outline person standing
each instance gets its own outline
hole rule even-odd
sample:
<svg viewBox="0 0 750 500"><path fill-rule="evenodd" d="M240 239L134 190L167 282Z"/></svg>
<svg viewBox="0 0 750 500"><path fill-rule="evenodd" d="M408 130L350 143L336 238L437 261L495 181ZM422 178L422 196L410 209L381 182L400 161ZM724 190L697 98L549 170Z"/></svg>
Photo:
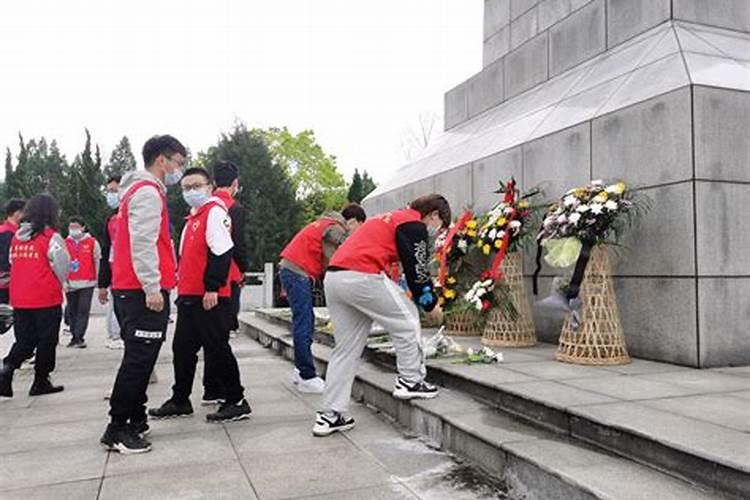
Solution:
<svg viewBox="0 0 750 500"><path fill-rule="evenodd" d="M351 203L340 213L330 213L309 224L299 231L283 250L281 254L279 277L286 293L292 313L295 368L292 381L300 392L309 393L322 393L325 387L323 379L317 376L311 349L314 331L314 319L312 286L314 281L321 279L330 258L347 237L347 231L353 231L366 220L366 215L361 206Z"/></svg>
<svg viewBox="0 0 750 500"><path fill-rule="evenodd" d="M175 379L171 396L161 407L149 409L149 417L162 418L191 415L193 411L190 399L197 362L197 353L203 347L205 360L211 360L224 400L217 411L206 416L208 423L250 418L251 409L245 398L237 362L229 343L229 332L234 312L231 300L230 268L233 256L233 244L231 236L231 220L222 199L212 196L213 188L208 172L201 168L191 168L186 171L181 184L184 199L191 209L182 233L178 274L178 312L173 344L173 359Z"/></svg>
<svg viewBox="0 0 750 500"><path fill-rule="evenodd" d="M146 393L149 377L154 368L161 346L165 339L169 317L169 293L177 284L175 251L171 238L165 185L178 183L186 162L187 150L176 138L169 135L151 137L143 146L144 171L130 172L123 176L120 188L120 204L113 247L112 284L115 310L121 326L121 334L125 345L123 357L114 384L110 400L110 421L100 441L108 450L126 454L149 452L152 445L142 437L149 431L146 414Z"/></svg>
<svg viewBox="0 0 750 500"><path fill-rule="evenodd" d="M97 240L86 231L86 225L80 216L70 217L66 242L70 258L70 268L66 285L66 297L72 337L67 347L71 348L86 348L85 335L88 326L94 289L96 285L101 257L101 248Z"/></svg>
<svg viewBox="0 0 750 500"><path fill-rule="evenodd" d="M390 212L370 219L340 247L331 260L324 284L328 307L334 327L335 345L327 369L326 386L313 428L314 436L325 436L354 428L354 420L348 413L352 386L359 360L374 320L390 333L396 353L397 375L393 395L398 399L432 398L437 395L438 389L424 380L426 372L421 340L420 318L414 301L426 312L429 319L438 321L442 314L428 268L430 256L429 233L449 226L451 219L451 209L444 196L433 194L415 199L407 209ZM414 302L387 275L393 263L400 261Z"/></svg>
<svg viewBox="0 0 750 500"><path fill-rule="evenodd" d="M238 166L231 161L222 161L213 166L213 176L216 187L213 195L221 200L227 208L231 223L231 234L233 245L230 273L232 313L231 319L230 336L239 329L238 317L240 309L240 297L245 275L249 270L245 237L246 209L235 199L240 190ZM206 405L222 403L224 398L221 387L215 374L216 370L212 365L210 359L205 359L203 380L204 392L201 404Z"/></svg>
<svg viewBox="0 0 750 500"><path fill-rule="evenodd" d="M25 200L15 199L11 199L6 203L4 211L6 218L5 222L0 227L0 304L8 304L10 300L9 292L10 284L10 265L9 258L11 242L14 235L17 230L22 217L25 204Z"/></svg>
<svg viewBox="0 0 750 500"><path fill-rule="evenodd" d="M114 175L107 180L105 196L107 204L112 211L105 220L105 232L102 239L101 254L97 283L98 289L98 299L101 305L107 305L107 327L108 340L106 347L110 349L124 349L124 344L120 335L120 327L114 309L113 301L109 300L112 275L111 268L113 257L112 246L116 233L119 202L119 187L122 176Z"/></svg>
<svg viewBox="0 0 750 500"><path fill-rule="evenodd" d="M12 241L10 251L10 302L13 308L15 341L8 354L0 363L0 396L13 397L12 383L13 373L36 349L35 376L28 395L35 396L60 392L64 387L52 385L49 376L55 369L59 329L62 316L63 286L66 280L70 261L65 242L56 230L59 207L56 201L49 195L43 194L32 197L26 206L20 227Z"/></svg>

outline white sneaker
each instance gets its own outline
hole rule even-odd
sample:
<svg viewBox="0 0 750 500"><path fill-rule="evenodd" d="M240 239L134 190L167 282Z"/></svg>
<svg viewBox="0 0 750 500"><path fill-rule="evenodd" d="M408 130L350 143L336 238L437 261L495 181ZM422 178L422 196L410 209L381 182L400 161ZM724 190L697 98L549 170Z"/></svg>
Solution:
<svg viewBox="0 0 750 500"><path fill-rule="evenodd" d="M411 384L400 377L398 377L392 395L398 399L416 399L414 398L429 399L433 398L438 395L438 391L437 387L424 381Z"/></svg>
<svg viewBox="0 0 750 500"><path fill-rule="evenodd" d="M294 385L297 385L302 380L299 369L295 367L293 371L292 379L291 380Z"/></svg>
<svg viewBox="0 0 750 500"><path fill-rule="evenodd" d="M120 350L124 349L124 344L123 340L119 339L111 339L107 341L106 347L109 349L116 350Z"/></svg>
<svg viewBox="0 0 750 500"><path fill-rule="evenodd" d="M297 385L298 391L304 393L309 393L320 394L324 392L325 388L325 383L323 379L319 377L315 377L305 380L301 379Z"/></svg>
<svg viewBox="0 0 750 500"><path fill-rule="evenodd" d="M327 436L335 432L343 432L352 429L355 423L353 418L341 414L337 412L328 413L320 412L316 412L316 420L312 431L314 436L320 437Z"/></svg>

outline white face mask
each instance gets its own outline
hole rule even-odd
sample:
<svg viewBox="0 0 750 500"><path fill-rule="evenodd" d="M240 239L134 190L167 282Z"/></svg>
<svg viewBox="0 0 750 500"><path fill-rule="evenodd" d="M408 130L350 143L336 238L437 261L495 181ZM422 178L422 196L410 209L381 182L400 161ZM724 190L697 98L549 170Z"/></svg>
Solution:
<svg viewBox="0 0 750 500"><path fill-rule="evenodd" d="M72 238L77 240L82 238L83 234L83 230L79 228L72 228L70 229L69 230L69 236Z"/></svg>
<svg viewBox="0 0 750 500"><path fill-rule="evenodd" d="M192 189L187 191L183 191L183 198L188 205L193 208L197 208L203 205L212 195L205 189Z"/></svg>
<svg viewBox="0 0 750 500"><path fill-rule="evenodd" d="M180 167L171 172L166 174L165 179L165 185L170 186L175 185L179 183L183 176L183 171Z"/></svg>
<svg viewBox="0 0 750 500"><path fill-rule="evenodd" d="M119 205L119 193L117 192L107 192L106 195L106 199L107 205L112 209L116 209Z"/></svg>

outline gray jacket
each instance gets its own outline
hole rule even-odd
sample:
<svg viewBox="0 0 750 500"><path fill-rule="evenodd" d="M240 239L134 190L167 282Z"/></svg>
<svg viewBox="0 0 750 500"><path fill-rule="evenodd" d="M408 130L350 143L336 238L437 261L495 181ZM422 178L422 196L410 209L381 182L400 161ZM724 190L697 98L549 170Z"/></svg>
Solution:
<svg viewBox="0 0 750 500"><path fill-rule="evenodd" d="M59 233L55 232L50 241L47 256L48 260L55 275L63 287L66 283L70 262L70 258L65 241ZM31 224L23 222L15 235L21 241L31 241Z"/></svg>
<svg viewBox="0 0 750 500"><path fill-rule="evenodd" d="M97 283L96 277L94 280L68 280L66 286L66 291L73 291L88 288L96 287ZM101 247L97 240L94 239L94 253L93 257L95 265L95 276L98 276L99 272L101 257ZM86 238L94 238L87 233L80 241L82 241Z"/></svg>
<svg viewBox="0 0 750 500"><path fill-rule="evenodd" d="M166 188L162 182L148 171L132 171L123 176L119 190L121 200L132 185L140 181L148 180L157 184L159 191L153 187L147 186L140 189L131 197L127 205L128 229L130 237L130 250L135 273L142 286L143 291L147 294L156 293L160 291L161 274L159 268L159 258L157 248L157 241L160 233L163 207L160 192L166 195Z"/></svg>

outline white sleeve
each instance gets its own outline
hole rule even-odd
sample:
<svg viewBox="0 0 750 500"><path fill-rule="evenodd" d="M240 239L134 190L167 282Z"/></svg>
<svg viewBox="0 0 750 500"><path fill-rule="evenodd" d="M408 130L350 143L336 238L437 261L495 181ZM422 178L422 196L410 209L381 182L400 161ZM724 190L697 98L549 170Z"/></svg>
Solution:
<svg viewBox="0 0 750 500"><path fill-rule="evenodd" d="M226 210L216 206L210 209L207 220L206 235L207 244L210 250L214 255L219 256L224 254L233 248L233 242L231 236L231 220Z"/></svg>

